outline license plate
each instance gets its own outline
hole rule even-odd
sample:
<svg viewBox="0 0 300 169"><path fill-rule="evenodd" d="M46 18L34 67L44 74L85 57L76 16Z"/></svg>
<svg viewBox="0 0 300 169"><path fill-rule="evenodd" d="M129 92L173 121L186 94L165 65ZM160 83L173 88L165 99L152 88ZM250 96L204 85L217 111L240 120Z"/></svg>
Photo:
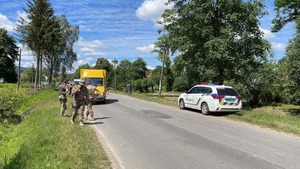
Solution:
<svg viewBox="0 0 300 169"><path fill-rule="evenodd" d="M231 102L229 103L235 102L235 99L226 99L226 102Z"/></svg>

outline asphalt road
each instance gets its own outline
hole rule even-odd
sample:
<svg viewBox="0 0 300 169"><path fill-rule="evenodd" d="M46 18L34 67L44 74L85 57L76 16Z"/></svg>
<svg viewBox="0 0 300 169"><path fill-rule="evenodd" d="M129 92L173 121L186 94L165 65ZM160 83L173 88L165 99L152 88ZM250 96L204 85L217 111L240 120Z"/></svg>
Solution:
<svg viewBox="0 0 300 169"><path fill-rule="evenodd" d="M205 116L196 111L186 110L181 110L175 107L165 106L132 98L127 96L115 94L109 94L106 105L95 105L94 109L96 120L94 125L98 130L106 141L108 146L122 168L129 169L201 169L274 169L279 168L296 169L300 169L300 138L295 136L276 132L269 129L264 129L244 123L228 120L221 116Z"/></svg>

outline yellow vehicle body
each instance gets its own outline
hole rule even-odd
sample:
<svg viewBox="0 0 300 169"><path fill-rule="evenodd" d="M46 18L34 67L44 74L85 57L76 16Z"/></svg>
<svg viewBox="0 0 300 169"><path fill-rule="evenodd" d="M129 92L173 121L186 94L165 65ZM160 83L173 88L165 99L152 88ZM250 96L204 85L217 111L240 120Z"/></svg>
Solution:
<svg viewBox="0 0 300 169"><path fill-rule="evenodd" d="M100 102L105 103L106 99L107 86L106 83L106 70L100 69L80 69L80 79L82 79L86 82L85 83L89 80L93 86L94 86L101 92L96 92L95 90L94 97L94 101L96 102Z"/></svg>

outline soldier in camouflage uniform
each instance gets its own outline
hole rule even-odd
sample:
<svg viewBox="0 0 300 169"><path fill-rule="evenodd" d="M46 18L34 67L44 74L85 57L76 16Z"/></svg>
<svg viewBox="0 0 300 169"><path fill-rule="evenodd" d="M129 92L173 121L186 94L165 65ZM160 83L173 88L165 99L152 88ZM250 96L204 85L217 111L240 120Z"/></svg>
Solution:
<svg viewBox="0 0 300 169"><path fill-rule="evenodd" d="M83 117L85 106L85 102L87 101L88 97L88 91L85 85L84 84L84 80L80 80L79 84L75 86L74 87L72 90L72 95L74 95L74 99L72 103L73 111L73 113L71 119L71 123L73 124L75 119L78 113L79 115L79 122L82 127L83 125Z"/></svg>
<svg viewBox="0 0 300 169"><path fill-rule="evenodd" d="M66 102L67 102L67 98L66 94L68 91L67 84L66 86L67 81L65 80L61 82L58 87L59 97L58 96L61 105L61 109L60 114L62 116L64 116L67 109Z"/></svg>
<svg viewBox="0 0 300 169"><path fill-rule="evenodd" d="M87 104L87 111L85 115L85 117L87 120L89 115L91 119L91 121L94 121L94 115L93 111L92 106L94 99L95 96L97 96L97 93L96 95L94 94L96 90L98 93L99 91L95 86L91 85L91 82L89 81L87 81L87 87L89 95L88 97Z"/></svg>

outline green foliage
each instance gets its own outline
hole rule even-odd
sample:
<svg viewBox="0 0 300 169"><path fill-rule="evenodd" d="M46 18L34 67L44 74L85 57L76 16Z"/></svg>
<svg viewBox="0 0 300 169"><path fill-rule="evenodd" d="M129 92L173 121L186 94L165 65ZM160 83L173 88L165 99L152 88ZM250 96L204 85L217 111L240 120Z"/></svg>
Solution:
<svg viewBox="0 0 300 169"><path fill-rule="evenodd" d="M225 79L234 79L237 71L244 67L250 66L255 67L255 62L260 58L266 58L265 51L270 48L270 44L262 38L262 33L259 28L259 18L265 14L261 11L264 6L261 1L251 1L243 2L242 0L218 1L206 1L206 3L200 3L195 0L188 1L186 0L170 0L169 3L175 3L174 8L164 12L163 17L164 23L162 23L164 27L161 31L165 31L171 38L170 46L173 53L178 52L183 62L181 69L186 71L188 78L195 82L202 81L208 81L204 78L210 77L209 81L217 82L222 85Z"/></svg>
<svg viewBox="0 0 300 169"><path fill-rule="evenodd" d="M98 58L94 67L92 68L97 69L105 69L108 75L112 70L113 72L113 65L111 65L107 59L103 58Z"/></svg>
<svg viewBox="0 0 300 169"><path fill-rule="evenodd" d="M281 30L286 24L296 21L298 31L299 29L300 31L300 20L299 15L300 17L300 10L299 12L300 6L300 1L298 0L292 0L294 1L288 0L275 0L275 6L276 14L276 18L273 19L272 22L274 25L272 29L273 32L277 32Z"/></svg>
<svg viewBox="0 0 300 169"><path fill-rule="evenodd" d="M107 168L111 168L110 163L94 131L89 127L81 127L77 124L71 125L69 118L63 118L59 116L59 111L60 107L57 98L56 92L52 91L53 94L44 101L48 103L39 105L21 124L17 125L13 131L12 131L1 140L0 149L0 168Z"/></svg>
<svg viewBox="0 0 300 169"><path fill-rule="evenodd" d="M145 78L146 79L142 79L141 85L143 89L143 91L148 92L149 92L149 85L150 87L149 83L149 79Z"/></svg>
<svg viewBox="0 0 300 169"><path fill-rule="evenodd" d="M26 71L22 72L22 76L21 74L22 78L23 83L24 82L28 82L33 83L34 79L35 69L33 65L31 65L33 66L26 69L24 70Z"/></svg>
<svg viewBox="0 0 300 169"><path fill-rule="evenodd" d="M138 91L139 93L143 93L144 91L144 87L143 89L142 82L144 80L140 79L139 79L134 81L133 80L132 85L133 91Z"/></svg>
<svg viewBox="0 0 300 169"><path fill-rule="evenodd" d="M129 60L125 59L126 60L122 60L118 65L116 69L117 77L117 82L120 83L125 83L124 87L125 85L126 87L126 83L131 80L129 73L131 66L131 62ZM121 88L117 87L120 89L123 89Z"/></svg>
<svg viewBox="0 0 300 169"><path fill-rule="evenodd" d="M60 24L60 28L62 32L61 40L63 44L63 52L60 56L60 57L61 66L67 68L67 70L71 70L73 67L73 63L77 60L77 56L75 52L73 51L74 43L78 40L79 28L77 25L73 26L69 23L65 15L61 15L57 17L56 17L58 21Z"/></svg>
<svg viewBox="0 0 300 169"><path fill-rule="evenodd" d="M3 78L5 82L12 83L18 82L17 81L17 74L15 70L15 61L18 60L18 48L15 43L16 43L13 37L8 35L6 30L2 28L0 28L0 79Z"/></svg>
<svg viewBox="0 0 300 169"><path fill-rule="evenodd" d="M0 121L4 120L5 119L11 119L15 112L25 100L26 98L27 100L28 96L25 92L25 90L19 90L17 93L15 86L9 85L11 86L7 86L4 88L0 88L0 94L1 92L0 99L0 106L1 104L0 111Z"/></svg>
<svg viewBox="0 0 300 169"><path fill-rule="evenodd" d="M29 22L22 17L18 20L19 24L17 26L17 31L19 36L20 42L24 44L26 43L28 48L35 54L36 60L36 67L35 86L38 90L38 86L40 86L42 78L41 69L42 71L42 56L46 57L44 58L50 57L50 59L54 59L51 54L55 51L56 53L57 49L56 50L55 46L60 46L61 44L59 40L58 36L60 36L58 26L58 24L55 19L54 12L50 2L47 0L38 0L30 1L32 0L27 0L28 9L23 8L28 15Z"/></svg>
<svg viewBox="0 0 300 169"><path fill-rule="evenodd" d="M287 48L286 54L286 58L288 70L288 76L290 83L290 87L291 103L300 105L300 56L300 32L296 34L296 35L290 42Z"/></svg>
<svg viewBox="0 0 300 169"><path fill-rule="evenodd" d="M173 90L179 92L183 92L188 90L191 86L188 81L187 76L178 76L180 77L176 77L173 84Z"/></svg>
<svg viewBox="0 0 300 169"><path fill-rule="evenodd" d="M131 69L130 67L129 73L131 80L133 80L142 79L146 77L146 70L147 72L146 63L142 58L137 58L137 60L135 60L131 65Z"/></svg>

